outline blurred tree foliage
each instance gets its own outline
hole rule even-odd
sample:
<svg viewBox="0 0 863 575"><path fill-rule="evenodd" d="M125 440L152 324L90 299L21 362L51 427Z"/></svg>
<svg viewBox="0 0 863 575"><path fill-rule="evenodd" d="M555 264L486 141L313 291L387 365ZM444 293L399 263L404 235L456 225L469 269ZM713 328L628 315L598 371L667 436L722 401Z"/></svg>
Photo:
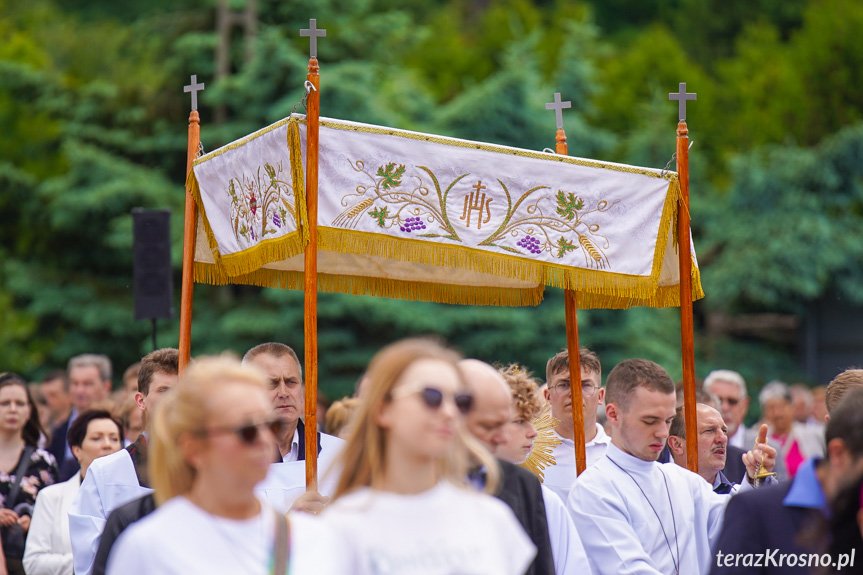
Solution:
<svg viewBox="0 0 863 575"><path fill-rule="evenodd" d="M314 16L329 34L320 44L323 115L538 149L554 146L554 123L543 104L558 90L574 105L564 116L572 154L663 168L673 152L676 105L666 99L681 80L699 95L691 106L693 219L708 299L696 305L699 374L716 367L735 367L754 382L801 375L792 349L761 341L708 335L702 324L705 314L778 310L802 315L806 302L836 291L863 304L862 248L854 233L863 224L863 91L863 52L859 48L863 4L855 0L496 0L259 0L259 29L247 61L241 30L232 35L230 77L215 80L216 0L153 0L146 2L47 0L0 0L0 367L35 377L82 351L107 352L120 370L149 350L149 325L132 319L130 210L134 207L171 208L174 267L180 264L187 100L181 89L193 72L208 85L200 97L203 145L210 150L287 115L300 97L307 59L307 41L296 34ZM545 303L534 309L472 308L325 294L320 295L320 377L322 390L333 397L348 392L375 350L397 337L425 333L439 334L469 355L496 362L522 361L543 377L545 359L565 345L562 292L548 289ZM193 343L194 353L242 352L258 342L274 339L302 348L302 293L237 286L217 287L196 286ZM637 355L658 361L679 377L679 327L676 310L581 311L581 341L600 352L607 370L621 359ZM177 345L177 320L159 326L159 343ZM212 123L217 107L227 111L223 124Z"/></svg>

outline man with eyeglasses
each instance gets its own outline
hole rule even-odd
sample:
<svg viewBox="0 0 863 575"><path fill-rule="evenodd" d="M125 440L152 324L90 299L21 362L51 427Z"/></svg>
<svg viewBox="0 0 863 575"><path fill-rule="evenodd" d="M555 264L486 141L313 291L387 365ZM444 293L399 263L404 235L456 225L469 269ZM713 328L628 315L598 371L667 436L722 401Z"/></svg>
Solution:
<svg viewBox="0 0 863 575"><path fill-rule="evenodd" d="M749 400L746 383L742 376L736 371L723 369L710 372L703 382L703 390L716 397L719 402L718 408L727 427L728 445L747 451L755 444L759 430L755 428L747 429L744 424L744 420L749 408ZM788 478L786 469L781 457L778 456L774 470L777 480L782 481ZM782 447L768 437L767 445L778 450Z"/></svg>
<svg viewBox="0 0 863 575"><path fill-rule="evenodd" d="M559 495L565 502L576 478L576 468L569 365L568 351L564 349L548 361L546 371L547 387L545 397L551 407L551 415L560 422L554 430L554 435L561 443L553 449L555 464L544 469L544 485ZM601 364L597 354L581 346L579 351L581 370L585 441L587 465L591 466L603 456L611 439L597 422L597 409L604 399L605 391L601 386Z"/></svg>

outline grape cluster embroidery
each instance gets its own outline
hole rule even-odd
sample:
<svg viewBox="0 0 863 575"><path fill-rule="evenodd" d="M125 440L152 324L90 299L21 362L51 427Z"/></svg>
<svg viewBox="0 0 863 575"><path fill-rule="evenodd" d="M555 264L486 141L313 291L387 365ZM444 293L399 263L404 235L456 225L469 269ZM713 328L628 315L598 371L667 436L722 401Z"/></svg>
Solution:
<svg viewBox="0 0 863 575"><path fill-rule="evenodd" d="M526 235L516 244L524 249L533 254L540 254L542 250L540 248L541 243L539 239L533 236Z"/></svg>
<svg viewBox="0 0 863 575"><path fill-rule="evenodd" d="M415 230L425 230L426 226L423 222L420 217L410 217L405 219L403 224L400 227L400 231L410 233Z"/></svg>

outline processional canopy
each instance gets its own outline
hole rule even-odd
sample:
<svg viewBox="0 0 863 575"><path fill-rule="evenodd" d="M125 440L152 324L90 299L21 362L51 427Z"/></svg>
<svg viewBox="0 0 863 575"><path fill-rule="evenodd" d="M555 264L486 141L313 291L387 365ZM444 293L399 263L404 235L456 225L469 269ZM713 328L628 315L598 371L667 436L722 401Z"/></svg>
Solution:
<svg viewBox="0 0 863 575"><path fill-rule="evenodd" d="M580 308L666 307L680 305L676 226L680 192L678 176L673 172L596 161L338 120L320 118L318 237L318 289L325 291L475 305L535 305L541 301L545 285L575 290ZM197 159L187 181L199 208L194 280L214 284L238 284L303 289L303 249L308 240L308 219L305 209L305 116L293 115ZM693 299L704 297L692 248Z"/></svg>

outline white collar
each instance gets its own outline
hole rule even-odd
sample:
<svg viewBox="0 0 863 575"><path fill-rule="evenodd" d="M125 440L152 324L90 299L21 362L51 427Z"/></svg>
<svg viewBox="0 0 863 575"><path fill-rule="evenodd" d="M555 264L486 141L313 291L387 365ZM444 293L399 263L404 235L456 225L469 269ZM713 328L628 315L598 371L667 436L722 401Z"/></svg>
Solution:
<svg viewBox="0 0 863 575"><path fill-rule="evenodd" d="M655 461L645 461L627 453L620 449L613 442L609 442L606 452L606 456L626 471L645 473L650 472L656 465L660 465Z"/></svg>
<svg viewBox="0 0 863 575"><path fill-rule="evenodd" d="M595 424L597 431L592 441L587 442L586 446L590 446L600 444L608 444L611 442L611 438L606 433L603 426L597 422Z"/></svg>

